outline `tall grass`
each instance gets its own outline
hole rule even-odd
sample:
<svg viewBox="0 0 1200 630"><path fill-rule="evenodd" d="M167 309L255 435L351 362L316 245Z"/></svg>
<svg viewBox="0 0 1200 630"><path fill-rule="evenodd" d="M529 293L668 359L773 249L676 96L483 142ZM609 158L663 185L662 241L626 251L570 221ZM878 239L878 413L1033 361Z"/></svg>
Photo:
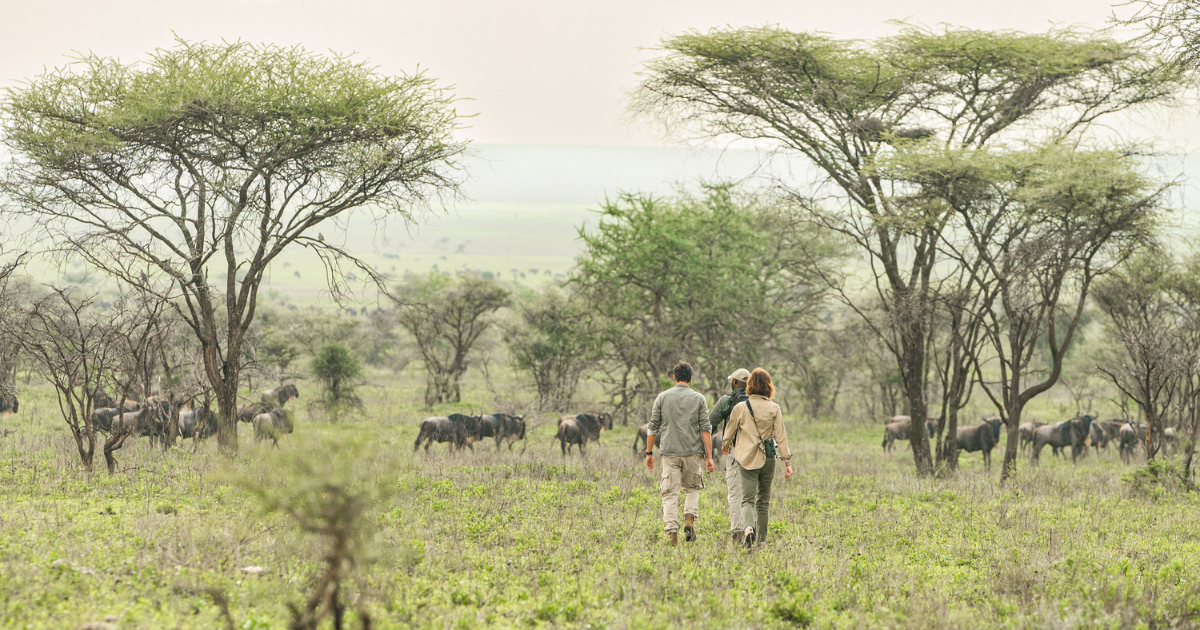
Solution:
<svg viewBox="0 0 1200 630"><path fill-rule="evenodd" d="M769 546L752 554L729 545L722 476L707 475L696 543L666 547L655 480L631 449L635 427L616 427L584 456L561 457L549 421L530 431L527 450L496 450L490 440L457 454L442 445L412 454L420 413L420 374L373 375L362 393L368 414L336 425L308 421L301 410L295 430L275 453L243 427L241 452L232 462L219 457L212 442L162 453L141 441L119 452L119 475L85 474L44 388L23 389L22 412L0 424L0 499L0 628L67 628L115 614L120 628L214 628L223 624L204 587L224 591L237 628L283 628L316 580L327 550L320 537L302 532L286 514L266 511L243 481L280 490L298 483L290 457L339 471L346 484L386 485L365 521L367 539L347 591L381 628L514 627L668 628L679 627L957 628L972 627L1194 627L1200 608L1200 528L1194 494L1127 484L1116 451L1089 456L1076 466L1043 453L1041 467L1023 461L1014 484L997 486L998 466L986 473L977 454L964 456L961 473L950 479L917 479L905 448L885 456L879 446L883 427L789 421L797 475L776 481ZM460 410L485 408L491 394L472 380Z"/></svg>

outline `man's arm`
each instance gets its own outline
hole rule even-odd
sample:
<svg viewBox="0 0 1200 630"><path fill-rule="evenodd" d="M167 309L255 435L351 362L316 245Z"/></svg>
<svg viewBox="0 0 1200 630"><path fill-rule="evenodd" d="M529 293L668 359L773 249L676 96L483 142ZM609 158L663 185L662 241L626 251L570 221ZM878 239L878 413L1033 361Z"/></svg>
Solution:
<svg viewBox="0 0 1200 630"><path fill-rule="evenodd" d="M705 455L705 466L706 472L712 472L715 467L712 457L711 424L709 418L709 411L706 399L701 395L698 416L698 428L700 429Z"/></svg>

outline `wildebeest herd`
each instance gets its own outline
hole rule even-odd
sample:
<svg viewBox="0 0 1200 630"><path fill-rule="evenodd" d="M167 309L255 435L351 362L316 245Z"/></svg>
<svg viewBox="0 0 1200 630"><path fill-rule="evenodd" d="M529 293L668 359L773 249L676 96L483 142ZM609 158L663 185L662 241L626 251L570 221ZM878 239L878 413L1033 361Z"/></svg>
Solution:
<svg viewBox="0 0 1200 630"><path fill-rule="evenodd" d="M1146 437L1146 423L1116 419L1096 422L1090 414L1083 414L1052 425L1033 420L1023 423L1018 427L1019 451L1028 452L1032 462L1038 462L1043 449L1048 446L1055 457L1066 456L1065 449L1070 448L1072 463L1087 455L1089 445L1098 453L1117 443L1122 461L1129 463L1139 447L1143 445ZM983 419L979 425L958 428L956 433L957 449L970 453L981 452L986 467L990 467L991 452L998 445L1002 420L994 416ZM885 425L882 446L885 452L891 452L896 440L909 440L912 422L909 416L894 416ZM1163 447L1169 449L1176 446L1178 433L1173 427L1166 427L1163 433ZM929 420L926 425L930 436L935 435L938 428L937 420Z"/></svg>
<svg viewBox="0 0 1200 630"><path fill-rule="evenodd" d="M93 427L102 434L127 433L134 437L148 437L152 445L160 443L166 438L170 429L169 417L171 405L159 395L152 395L141 401L126 400L116 401L101 388L91 394L93 408L90 419ZM279 437L294 432L289 412L282 407L290 400L299 398L299 392L293 383L260 393L260 402L238 407L237 421L252 424L256 443L269 439L277 448ZM195 400L187 400L178 413L175 438L204 440L216 433L216 417L207 404L196 405Z"/></svg>
<svg viewBox="0 0 1200 630"><path fill-rule="evenodd" d="M474 450L473 443L488 438L494 438L497 451L505 441L511 451L515 441L524 440L526 435L526 426L523 416L498 413L483 415L468 415L455 413L447 416L428 417L422 420L413 451L417 451L424 440L426 453L433 442L448 443L451 451L467 448Z"/></svg>

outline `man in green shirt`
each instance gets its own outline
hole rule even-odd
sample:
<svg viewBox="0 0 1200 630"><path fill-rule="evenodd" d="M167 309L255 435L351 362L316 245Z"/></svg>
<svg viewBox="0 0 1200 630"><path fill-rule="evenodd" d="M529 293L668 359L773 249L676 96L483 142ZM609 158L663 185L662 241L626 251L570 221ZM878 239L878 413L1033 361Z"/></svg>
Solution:
<svg viewBox="0 0 1200 630"><path fill-rule="evenodd" d="M735 405L747 399L745 389L750 374L748 370L741 367L728 376L731 392L718 400L709 416L710 423L714 433L719 436L723 435L725 426ZM725 457L725 476L727 483L727 497L732 539L735 544L741 544L744 531L741 520L742 494L741 473L733 457Z"/></svg>
<svg viewBox="0 0 1200 630"><path fill-rule="evenodd" d="M685 541L696 541L694 522L698 515L699 493L703 486L701 467L707 472L712 472L715 466L712 457L711 426L705 397L691 388L692 367L682 360L672 371L675 386L659 394L653 405L646 444L646 466L649 471L654 472L653 446L659 441L663 467L660 485L665 530L673 547L678 541L678 503L680 491L684 493Z"/></svg>

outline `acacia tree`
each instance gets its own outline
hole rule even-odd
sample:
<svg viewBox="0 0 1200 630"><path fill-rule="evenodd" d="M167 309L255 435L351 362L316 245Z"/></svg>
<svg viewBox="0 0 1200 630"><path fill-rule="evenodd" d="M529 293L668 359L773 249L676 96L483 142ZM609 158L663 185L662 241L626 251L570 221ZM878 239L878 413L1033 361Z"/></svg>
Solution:
<svg viewBox="0 0 1200 630"><path fill-rule="evenodd" d="M92 393L103 386L113 374L114 368L124 364L129 343L134 343L140 318L120 304L102 312L93 296L75 296L70 289L51 287L46 294L24 305L9 309L0 320L6 337L17 343L28 358L32 369L51 384L54 389L61 416L70 431L85 470L92 472L96 445L96 428L92 422ZM115 472L110 461L109 473ZM109 455L111 451L107 446L104 454Z"/></svg>
<svg viewBox="0 0 1200 630"><path fill-rule="evenodd" d="M693 32L665 40L659 57L649 63L632 108L660 119L673 132L702 139L731 138L767 143L801 154L827 177L827 185L799 192L802 196L833 195L842 207L829 212L829 204L813 204L824 223L851 238L872 268L871 291L882 302L887 319L872 326L896 358L913 422L912 448L918 473L929 474L933 466L925 428L929 340L940 239L952 218L948 208L931 206L918 213L889 203L890 182L872 170L875 162L900 140L931 138L947 147L979 147L1041 131L1057 137L1081 131L1103 116L1162 99L1176 88L1175 81L1133 48L1099 35L1058 28L1042 35L947 28L939 33L905 25L898 35L866 43L768 27ZM847 302L855 306L865 291L842 292Z"/></svg>
<svg viewBox="0 0 1200 630"><path fill-rule="evenodd" d="M372 269L317 232L358 207L407 219L433 195L457 191L457 161L465 146L452 137L459 124L449 96L423 75L386 77L364 63L339 56L318 55L301 49L239 42L214 44L179 41L174 48L157 50L144 62L132 64L89 54L10 91L3 104L4 144L10 155L0 185L16 210L35 220L40 242L54 243L60 252L80 256L123 282L169 302L200 342L205 374L218 403L218 441L223 451L235 451L237 394L245 334L255 316L259 288L271 262L290 246L307 247L325 263L331 290L341 290L341 264L357 265L378 283L382 279Z"/></svg>
<svg viewBox="0 0 1200 630"><path fill-rule="evenodd" d="M596 339L591 330L586 304L560 288L553 286L520 299L515 306L517 320L504 327L504 340L514 360L515 368L530 378L537 392L539 409L570 409L577 385L585 372L594 365L596 354Z"/></svg>
<svg viewBox="0 0 1200 630"><path fill-rule="evenodd" d="M667 200L644 194L626 194L601 206L596 227L579 231L585 248L568 280L596 316L594 331L599 346L603 376L624 419L638 401L657 395L671 366L682 358L699 368L694 384L717 395L727 386L723 377L739 367L760 365L792 326L804 325L820 307L826 290L818 275L829 272L838 249L828 235L803 219L794 207L737 193L731 185L706 185L700 194L683 193Z"/></svg>
<svg viewBox="0 0 1200 630"><path fill-rule="evenodd" d="M426 410L441 402L459 402L461 398L459 382L470 366L470 352L478 340L494 323L493 314L508 304L509 294L493 280L473 274L465 274L454 277L435 272L423 277L412 277L396 292L401 301L398 311L399 322L412 336L424 362L427 376L425 398Z"/></svg>
<svg viewBox="0 0 1200 630"><path fill-rule="evenodd" d="M1152 461L1163 442L1163 423L1166 413L1179 389L1181 369L1186 362L1185 347L1178 333L1174 305L1167 290L1173 274L1173 262L1163 252L1150 250L1129 260L1118 270L1102 280L1096 287L1096 300L1111 322L1110 336L1119 341L1124 351L1114 365L1096 366L1122 393L1138 404L1147 422L1145 449L1148 461Z"/></svg>

